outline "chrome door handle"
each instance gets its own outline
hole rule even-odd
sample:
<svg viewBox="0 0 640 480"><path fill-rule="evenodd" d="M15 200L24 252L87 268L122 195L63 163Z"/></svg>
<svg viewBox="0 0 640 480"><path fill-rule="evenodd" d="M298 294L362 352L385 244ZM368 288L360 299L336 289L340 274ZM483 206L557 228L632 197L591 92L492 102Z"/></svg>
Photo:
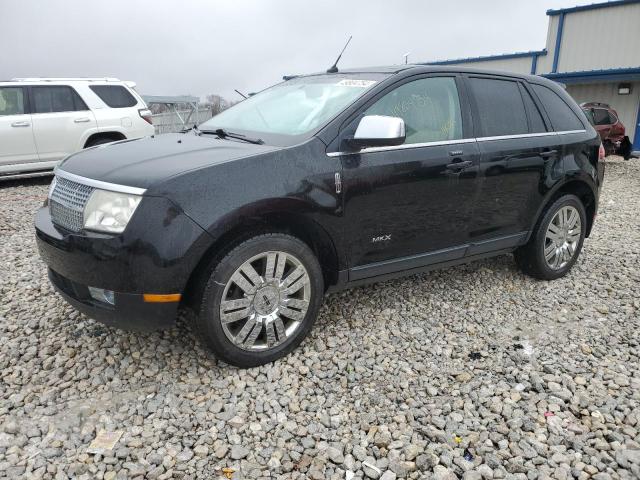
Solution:
<svg viewBox="0 0 640 480"><path fill-rule="evenodd" d="M543 158L548 158L552 156L557 154L559 152L556 150L547 150L549 151L545 151L541 152L540 156Z"/></svg>
<svg viewBox="0 0 640 480"><path fill-rule="evenodd" d="M21 121L19 122L15 122L10 125L13 127L29 127L30 125L30 123L25 121Z"/></svg>
<svg viewBox="0 0 640 480"><path fill-rule="evenodd" d="M82 117L84 118L80 118L74 119L75 124L76 123L85 123L90 122L90 119L86 117Z"/></svg>

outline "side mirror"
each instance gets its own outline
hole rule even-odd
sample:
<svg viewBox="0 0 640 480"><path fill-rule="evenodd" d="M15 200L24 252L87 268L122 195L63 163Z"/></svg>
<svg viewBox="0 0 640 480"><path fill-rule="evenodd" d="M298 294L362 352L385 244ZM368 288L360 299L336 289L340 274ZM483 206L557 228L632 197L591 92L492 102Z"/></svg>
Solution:
<svg viewBox="0 0 640 480"><path fill-rule="evenodd" d="M403 118L396 117L375 115L363 116L359 123L353 138L348 142L353 146L361 148L369 147L390 146L395 146L403 144L406 138L405 125Z"/></svg>

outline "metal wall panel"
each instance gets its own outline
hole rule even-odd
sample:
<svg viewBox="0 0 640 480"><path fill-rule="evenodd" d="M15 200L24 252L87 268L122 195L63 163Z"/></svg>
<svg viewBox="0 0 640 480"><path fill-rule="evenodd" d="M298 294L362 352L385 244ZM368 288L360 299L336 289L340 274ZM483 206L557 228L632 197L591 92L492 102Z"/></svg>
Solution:
<svg viewBox="0 0 640 480"><path fill-rule="evenodd" d="M637 117L640 100L640 82L636 82L632 83L632 91L630 95L618 95L618 82L614 83L600 83L577 85L567 85L567 91L578 103L589 102L600 102L609 104L616 110L620 118L626 129L626 133L633 144L634 137L636 121L640 121Z"/></svg>
<svg viewBox="0 0 640 480"><path fill-rule="evenodd" d="M558 66L558 72L565 72L608 69L615 68L636 67L640 66L640 3L570 13L565 15L563 33ZM552 56L553 46L548 43L549 56Z"/></svg>
<svg viewBox="0 0 640 480"><path fill-rule="evenodd" d="M547 54L539 56L538 60L536 73L539 74L549 73L552 69L554 50L559 20L559 16L549 16L549 20L546 45Z"/></svg>

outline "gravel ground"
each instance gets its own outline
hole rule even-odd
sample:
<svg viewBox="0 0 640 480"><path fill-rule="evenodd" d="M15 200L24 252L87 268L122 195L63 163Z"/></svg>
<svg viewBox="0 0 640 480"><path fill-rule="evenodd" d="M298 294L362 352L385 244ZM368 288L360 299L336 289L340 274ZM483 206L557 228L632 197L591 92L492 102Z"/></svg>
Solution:
<svg viewBox="0 0 640 480"><path fill-rule="evenodd" d="M77 313L53 292L35 249L32 220L47 191L46 179L0 186L0 373L0 478L107 479L232 478L430 478L445 479L640 478L640 246L640 162L609 161L597 224L570 276L550 283L532 280L518 272L509 256L343 292L328 297L312 334L291 356L268 366L242 371L217 362L199 346L183 320L171 331L140 334L111 330ZM113 449L100 454L87 453L89 445L100 430L123 432Z"/></svg>

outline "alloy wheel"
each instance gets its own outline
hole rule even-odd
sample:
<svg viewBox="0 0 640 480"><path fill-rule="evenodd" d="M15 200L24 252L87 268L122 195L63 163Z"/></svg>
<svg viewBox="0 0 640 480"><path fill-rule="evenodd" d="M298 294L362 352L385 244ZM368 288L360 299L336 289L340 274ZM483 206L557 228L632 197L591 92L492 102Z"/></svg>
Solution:
<svg viewBox="0 0 640 480"><path fill-rule="evenodd" d="M251 351L272 349L283 343L298 329L308 310L311 292L311 282L306 268L294 255L281 251L269 251L257 255L244 262L232 275L225 286L220 307L220 319L224 332L228 339L241 349Z"/></svg>
<svg viewBox="0 0 640 480"><path fill-rule="evenodd" d="M566 266L572 259L576 253L581 236L581 221L579 212L574 206L564 206L557 211L549 224L545 235L544 250L545 261L550 268L554 270L558 270Z"/></svg>

